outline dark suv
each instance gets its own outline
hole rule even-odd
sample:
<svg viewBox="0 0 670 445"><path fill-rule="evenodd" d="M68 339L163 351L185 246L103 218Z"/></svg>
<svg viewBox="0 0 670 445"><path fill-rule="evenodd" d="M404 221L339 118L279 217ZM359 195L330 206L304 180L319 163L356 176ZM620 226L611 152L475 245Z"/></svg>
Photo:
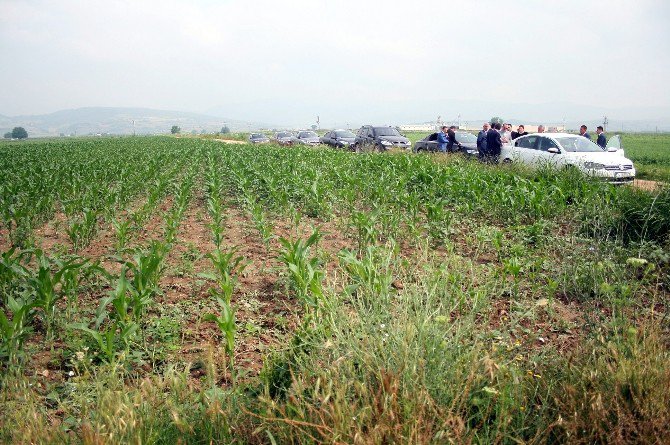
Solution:
<svg viewBox="0 0 670 445"><path fill-rule="evenodd" d="M392 148L411 149L411 142L407 138L400 134L396 128L392 127L363 126L358 132L353 148L358 151L373 149L379 151L385 151Z"/></svg>

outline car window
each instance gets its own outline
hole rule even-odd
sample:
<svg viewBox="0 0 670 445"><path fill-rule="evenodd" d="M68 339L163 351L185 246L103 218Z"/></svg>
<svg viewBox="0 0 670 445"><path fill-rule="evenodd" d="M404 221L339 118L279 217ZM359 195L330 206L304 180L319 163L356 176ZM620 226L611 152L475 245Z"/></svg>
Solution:
<svg viewBox="0 0 670 445"><path fill-rule="evenodd" d="M397 129L390 127L376 127L375 129L375 133L379 136L401 136Z"/></svg>
<svg viewBox="0 0 670 445"><path fill-rule="evenodd" d="M537 138L533 136L528 136L530 137L521 137L514 141L515 146L520 148L533 149L535 148L535 143Z"/></svg>
<svg viewBox="0 0 670 445"><path fill-rule="evenodd" d="M549 148L554 148L558 149L559 148L555 142L551 139L547 137L540 137L539 140L539 150L544 151L548 151Z"/></svg>
<svg viewBox="0 0 670 445"><path fill-rule="evenodd" d="M303 138L318 137L318 135L312 131L301 131L298 136L299 138Z"/></svg>
<svg viewBox="0 0 670 445"><path fill-rule="evenodd" d="M348 138L352 138L356 136L351 132L349 131L336 131L334 132L333 133L333 137Z"/></svg>
<svg viewBox="0 0 670 445"><path fill-rule="evenodd" d="M434 134L429 135L427 140L430 141L436 141L438 136L438 134L436 133L432 133Z"/></svg>
<svg viewBox="0 0 670 445"><path fill-rule="evenodd" d="M476 143L477 138L473 135L469 133L465 132L457 132L456 135L456 140L461 143Z"/></svg>
<svg viewBox="0 0 670 445"><path fill-rule="evenodd" d="M586 138L581 136L562 136L556 138L558 142L565 151L572 152L602 152L602 149L594 143Z"/></svg>
<svg viewBox="0 0 670 445"><path fill-rule="evenodd" d="M610 149L611 148L616 148L617 150L622 148L620 136L619 135L615 135L610 138L610 139L606 145L606 148Z"/></svg>
<svg viewBox="0 0 670 445"><path fill-rule="evenodd" d="M330 132L327 133L322 137L326 138L330 138L332 137L332 133Z"/></svg>

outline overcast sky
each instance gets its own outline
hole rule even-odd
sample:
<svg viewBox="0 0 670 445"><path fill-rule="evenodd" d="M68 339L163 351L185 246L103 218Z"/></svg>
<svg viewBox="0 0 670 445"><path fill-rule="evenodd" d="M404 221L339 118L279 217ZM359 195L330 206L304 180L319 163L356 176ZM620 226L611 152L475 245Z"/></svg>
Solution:
<svg viewBox="0 0 670 445"><path fill-rule="evenodd" d="M410 122L433 121L438 114L449 120L460 113L465 118L487 118L496 113L528 113L535 108L543 120L565 118L565 108L578 109L568 118L590 118L604 110L616 118L670 118L670 3L666 0L541 2L536 0L504 1L307 1L203 0L181 1L86 1L0 0L0 114L8 115L48 113L62 109L89 106L144 107L215 114L225 117L277 123L310 123L320 114L322 123L369 120L376 124L387 120Z"/></svg>

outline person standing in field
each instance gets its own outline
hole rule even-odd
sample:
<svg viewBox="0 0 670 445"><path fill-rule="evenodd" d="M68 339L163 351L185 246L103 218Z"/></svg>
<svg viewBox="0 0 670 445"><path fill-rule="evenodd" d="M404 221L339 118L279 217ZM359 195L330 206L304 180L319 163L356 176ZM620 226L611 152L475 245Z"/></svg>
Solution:
<svg viewBox="0 0 670 445"><path fill-rule="evenodd" d="M589 133L587 133L587 126L585 125L581 125L580 128L580 135L590 140L591 140L591 137Z"/></svg>
<svg viewBox="0 0 670 445"><path fill-rule="evenodd" d="M487 154L487 133L490 128L489 123L484 123L482 130L478 133L477 138L478 157L481 161Z"/></svg>
<svg viewBox="0 0 670 445"><path fill-rule="evenodd" d="M543 125L539 125L537 131L537 133L544 133L545 131L545 127Z"/></svg>
<svg viewBox="0 0 670 445"><path fill-rule="evenodd" d="M597 126L596 132L597 134L597 142L596 140L597 145L604 149L606 148L607 144L606 136L605 136L604 132L604 128L601 126Z"/></svg>
<svg viewBox="0 0 670 445"><path fill-rule="evenodd" d="M455 144L460 148L462 148L461 144L457 141L456 142L456 137L455 132L456 126L452 126L448 128L447 135L449 141L446 148L448 154L449 153L453 153L454 151L454 144Z"/></svg>
<svg viewBox="0 0 670 445"><path fill-rule="evenodd" d="M515 133L514 130L511 134L511 136L512 140L513 140L521 136L527 135L529 133L525 131L525 126L523 125L519 125L517 130Z"/></svg>
<svg viewBox="0 0 670 445"><path fill-rule="evenodd" d="M506 123L502 125L502 131L500 131L501 140L503 144L511 143L512 139L511 124L507 123Z"/></svg>
<svg viewBox="0 0 670 445"><path fill-rule="evenodd" d="M502 127L500 123L496 123L492 125L492 127L487 133L487 154L485 158L485 162L494 164L498 163L503 143L501 132L500 132Z"/></svg>
<svg viewBox="0 0 670 445"><path fill-rule="evenodd" d="M437 147L439 152L445 153L447 149L447 144L449 143L449 139L447 135L448 131L446 126L442 126L440 132L438 132L437 137Z"/></svg>

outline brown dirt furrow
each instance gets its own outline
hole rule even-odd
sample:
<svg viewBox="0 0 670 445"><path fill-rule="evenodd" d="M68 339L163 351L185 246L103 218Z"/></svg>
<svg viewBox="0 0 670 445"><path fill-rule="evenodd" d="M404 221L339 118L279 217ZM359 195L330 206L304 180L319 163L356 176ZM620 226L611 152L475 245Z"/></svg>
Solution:
<svg viewBox="0 0 670 445"><path fill-rule="evenodd" d="M65 230L68 225L68 220L66 215L62 212L56 212L53 218L40 227L34 230L34 234L36 247L40 248L48 254L56 249L65 249L70 252L72 248L72 244Z"/></svg>
<svg viewBox="0 0 670 445"><path fill-rule="evenodd" d="M643 190L650 191L656 191L662 188L668 184L659 181L647 180L635 179L633 183L634 186Z"/></svg>

